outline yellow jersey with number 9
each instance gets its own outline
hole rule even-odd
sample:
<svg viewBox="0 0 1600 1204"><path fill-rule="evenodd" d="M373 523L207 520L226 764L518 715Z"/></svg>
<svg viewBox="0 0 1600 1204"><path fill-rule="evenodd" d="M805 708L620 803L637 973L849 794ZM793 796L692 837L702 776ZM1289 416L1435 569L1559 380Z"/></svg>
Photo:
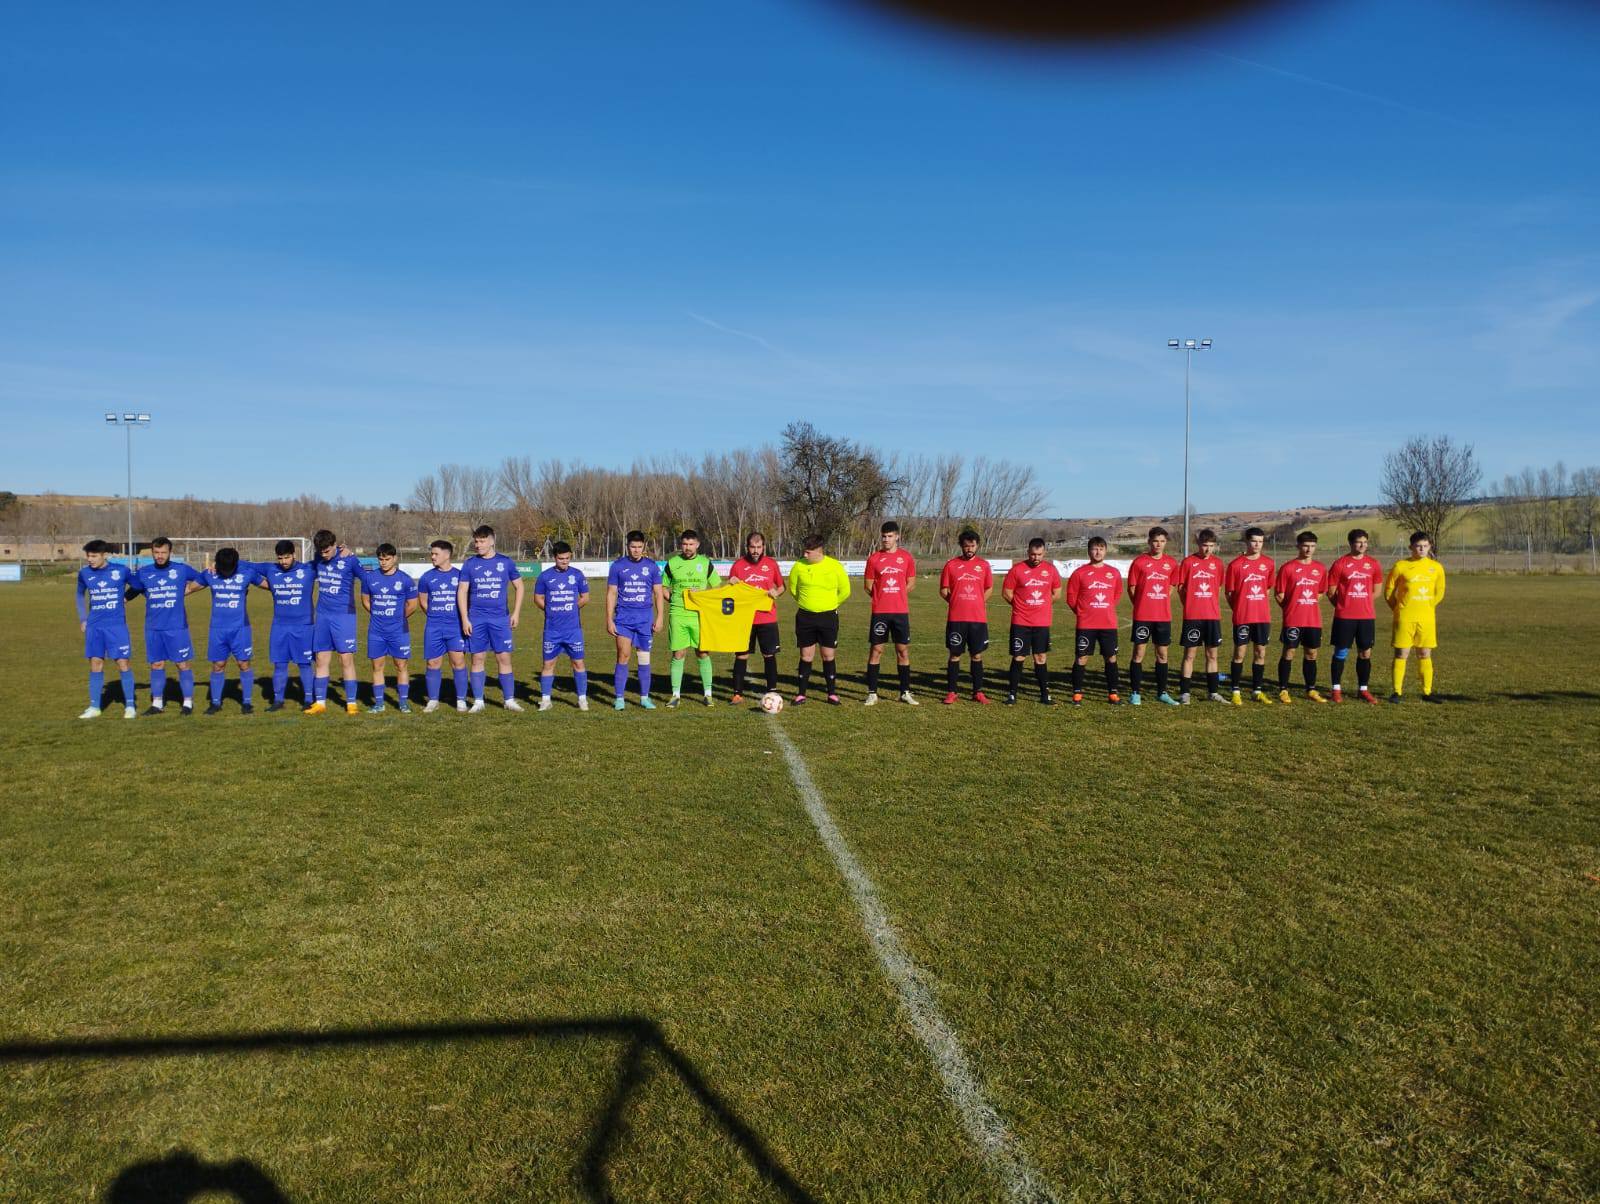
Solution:
<svg viewBox="0 0 1600 1204"><path fill-rule="evenodd" d="M700 636L698 648L702 652L746 652L750 645L752 624L755 613L773 610L774 600L765 591L740 583L732 583L719 588L687 592L684 596L685 606L700 617Z"/></svg>

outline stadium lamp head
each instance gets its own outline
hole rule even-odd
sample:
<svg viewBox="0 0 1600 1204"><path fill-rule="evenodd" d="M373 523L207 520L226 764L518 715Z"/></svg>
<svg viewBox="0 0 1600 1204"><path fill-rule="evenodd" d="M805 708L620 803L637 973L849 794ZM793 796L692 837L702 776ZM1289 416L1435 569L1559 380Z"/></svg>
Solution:
<svg viewBox="0 0 1600 1204"><path fill-rule="evenodd" d="M105 413L105 420L107 424L116 424L118 420L118 416L114 413Z"/></svg>
<svg viewBox="0 0 1600 1204"><path fill-rule="evenodd" d="M1192 349L1197 346L1196 341L1192 339L1184 340L1184 346L1187 348Z"/></svg>
<svg viewBox="0 0 1600 1204"><path fill-rule="evenodd" d="M126 423L131 423L136 421L137 415L131 412L122 414L122 421Z"/></svg>
<svg viewBox="0 0 1600 1204"><path fill-rule="evenodd" d="M1169 339L1167 344L1169 348L1176 349L1180 347L1180 341L1176 339Z"/></svg>
<svg viewBox="0 0 1600 1204"><path fill-rule="evenodd" d="M151 418L150 413L140 413L137 417L137 421L141 424L146 424L150 422Z"/></svg>
<svg viewBox="0 0 1600 1204"><path fill-rule="evenodd" d="M1209 339L1201 339L1200 344L1201 348L1211 348L1213 340Z"/></svg>

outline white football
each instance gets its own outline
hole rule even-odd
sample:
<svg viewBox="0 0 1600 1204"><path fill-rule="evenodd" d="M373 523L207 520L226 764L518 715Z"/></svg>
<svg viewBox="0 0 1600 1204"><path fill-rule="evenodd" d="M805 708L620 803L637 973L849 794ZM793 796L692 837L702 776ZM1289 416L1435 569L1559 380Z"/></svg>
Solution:
<svg viewBox="0 0 1600 1204"><path fill-rule="evenodd" d="M760 700L760 706L767 714L776 714L784 708L784 702L782 696L775 691L764 693Z"/></svg>

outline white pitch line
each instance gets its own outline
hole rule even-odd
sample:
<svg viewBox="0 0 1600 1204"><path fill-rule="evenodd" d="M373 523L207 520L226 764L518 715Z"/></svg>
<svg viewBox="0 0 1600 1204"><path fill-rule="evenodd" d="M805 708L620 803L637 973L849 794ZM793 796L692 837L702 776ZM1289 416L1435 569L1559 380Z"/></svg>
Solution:
<svg viewBox="0 0 1600 1204"><path fill-rule="evenodd" d="M954 1030L943 1015L923 975L901 943L870 876L856 858L830 814L797 746L776 722L771 729L808 814L853 895L864 929L883 969L897 991L912 1028L937 1068L947 1096L957 1111L971 1141L1004 1190L1007 1199L1021 1204L1043 1204L1056 1198L1018 1146L1016 1140L988 1098L971 1067Z"/></svg>

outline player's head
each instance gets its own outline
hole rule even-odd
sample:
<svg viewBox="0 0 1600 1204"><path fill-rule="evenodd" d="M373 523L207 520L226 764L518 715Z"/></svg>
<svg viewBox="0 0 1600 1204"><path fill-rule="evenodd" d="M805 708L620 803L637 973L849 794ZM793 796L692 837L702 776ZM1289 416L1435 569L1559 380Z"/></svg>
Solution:
<svg viewBox="0 0 1600 1204"><path fill-rule="evenodd" d="M397 548L392 543L384 542L377 546L375 554L379 562L380 570L386 574L394 572L397 566L398 560Z"/></svg>
<svg viewBox="0 0 1600 1204"><path fill-rule="evenodd" d="M1369 545L1370 539L1368 532L1364 529L1356 528L1347 533L1347 541L1352 555L1359 556L1363 555Z"/></svg>
<svg viewBox="0 0 1600 1204"><path fill-rule="evenodd" d="M320 529L313 535L313 544L317 557L322 560L331 560L335 554L338 539L330 529Z"/></svg>
<svg viewBox="0 0 1600 1204"><path fill-rule="evenodd" d="M1147 534L1147 543L1149 554L1153 556L1159 556L1163 554L1166 545L1170 537L1166 529L1160 525L1150 528Z"/></svg>
<svg viewBox="0 0 1600 1204"><path fill-rule="evenodd" d="M970 558L976 554L980 542L980 538L977 532L969 527L961 532L957 539L963 558Z"/></svg>
<svg viewBox="0 0 1600 1204"><path fill-rule="evenodd" d="M474 548L478 555L487 557L494 554L495 548L495 533L493 528L487 524L483 524L474 529L473 534Z"/></svg>
<svg viewBox="0 0 1600 1204"><path fill-rule="evenodd" d="M1037 566L1043 559L1046 545L1044 539L1036 537L1029 540L1027 547L1026 560L1029 565Z"/></svg>
<svg viewBox="0 0 1600 1204"><path fill-rule="evenodd" d="M434 567L442 569L450 565L453 555L453 545L449 540L437 539L430 544L430 561Z"/></svg>
<svg viewBox="0 0 1600 1204"><path fill-rule="evenodd" d="M747 534L745 545L745 553L748 560L752 563L758 562L765 553L766 543L764 532L753 531Z"/></svg>
<svg viewBox="0 0 1600 1204"><path fill-rule="evenodd" d="M1095 536L1089 539L1087 543L1087 549L1090 561L1097 564L1105 560L1108 548L1107 542L1103 537Z"/></svg>
<svg viewBox="0 0 1600 1204"><path fill-rule="evenodd" d="M687 558L697 554L700 544L700 537L694 529L686 529L679 536L679 545L682 555Z"/></svg>
<svg viewBox="0 0 1600 1204"><path fill-rule="evenodd" d="M802 546L805 559L810 562L819 561L823 555L824 540L820 534L810 533L804 537Z"/></svg>
<svg viewBox="0 0 1600 1204"><path fill-rule="evenodd" d="M1308 529L1300 532L1296 537L1296 544L1301 559L1308 560L1314 555L1318 542L1316 534Z"/></svg>
<svg viewBox="0 0 1600 1204"><path fill-rule="evenodd" d="M218 576L224 578L230 578L237 572L239 564L239 553L237 549L232 547L223 547L218 549L215 556L215 570Z"/></svg>
<svg viewBox="0 0 1600 1204"><path fill-rule="evenodd" d="M1203 528L1196 535L1196 545L1200 556L1207 557L1214 555L1218 546L1218 538L1215 531L1210 528Z"/></svg>
<svg viewBox="0 0 1600 1204"><path fill-rule="evenodd" d="M172 544L169 538L162 536L158 536L150 542L152 558L156 567L165 567L170 562L172 551Z"/></svg>
<svg viewBox="0 0 1600 1204"><path fill-rule="evenodd" d="M628 532L626 536L626 548L628 557L635 561L643 559L646 549L646 539L644 533L640 530L636 529Z"/></svg>
<svg viewBox="0 0 1600 1204"><path fill-rule="evenodd" d="M95 539L87 542L83 547L83 552L91 568L98 570L104 567L107 562L108 546L104 540Z"/></svg>
<svg viewBox="0 0 1600 1204"><path fill-rule="evenodd" d="M554 558L556 568L561 571L565 571L570 567L573 551L570 544L565 541L558 541L552 545L552 554Z"/></svg>
<svg viewBox="0 0 1600 1204"><path fill-rule="evenodd" d="M1432 542L1429 533L1421 531L1416 531L1410 536L1409 545L1413 558L1425 558L1431 555Z"/></svg>
<svg viewBox="0 0 1600 1204"><path fill-rule="evenodd" d="M1265 533L1261 528L1252 526L1246 529L1242 537L1246 547L1246 554L1252 557L1260 554L1265 542Z"/></svg>
<svg viewBox="0 0 1600 1204"><path fill-rule="evenodd" d="M290 568L294 561L296 548L292 540L282 539L275 544L275 558L277 566L283 569Z"/></svg>
<svg viewBox="0 0 1600 1204"><path fill-rule="evenodd" d="M900 528L897 522L890 520L883 523L880 529L880 544L881 550L891 552L897 549L900 538Z"/></svg>

